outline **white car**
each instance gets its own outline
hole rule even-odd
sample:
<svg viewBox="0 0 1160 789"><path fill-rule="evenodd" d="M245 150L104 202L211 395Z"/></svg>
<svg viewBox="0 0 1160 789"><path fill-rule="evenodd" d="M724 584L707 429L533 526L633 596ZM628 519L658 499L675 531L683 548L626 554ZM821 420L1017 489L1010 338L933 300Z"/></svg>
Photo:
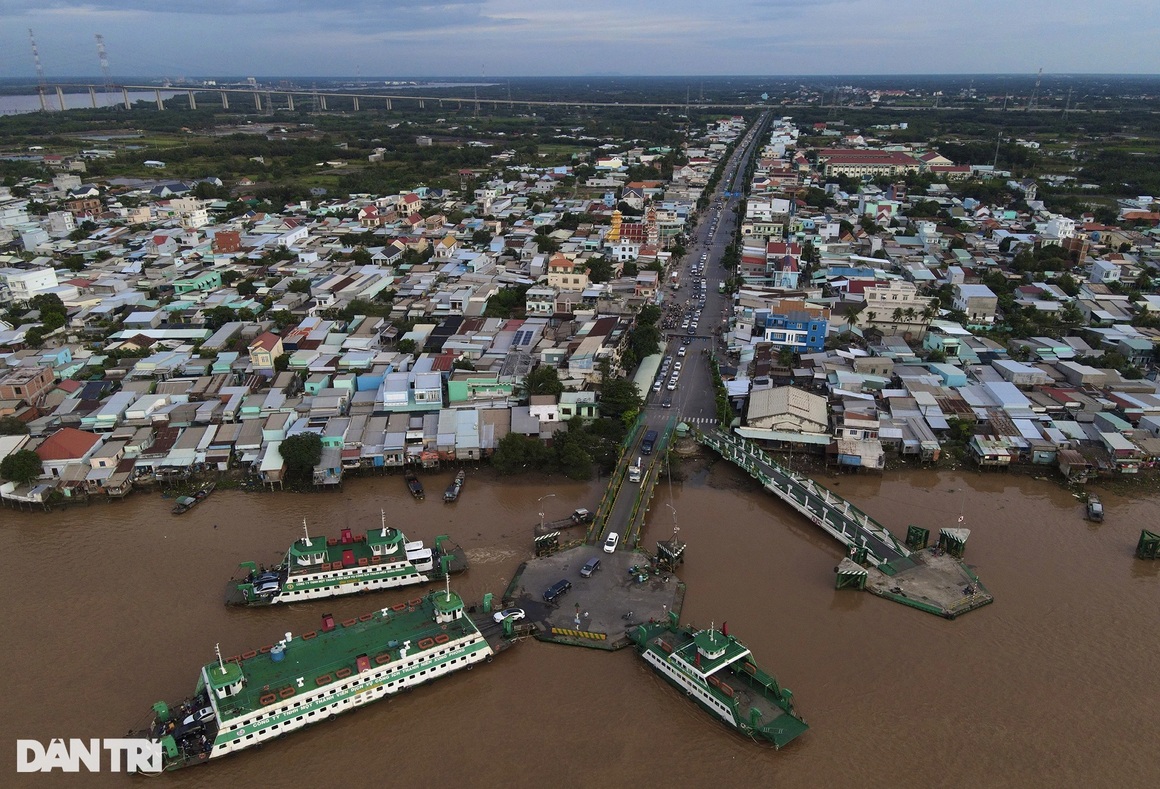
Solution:
<svg viewBox="0 0 1160 789"><path fill-rule="evenodd" d="M678 356L683 357L686 355L686 348L687 347L683 346L679 348L678 352Z"/></svg>
<svg viewBox="0 0 1160 789"><path fill-rule="evenodd" d="M513 622L525 618L525 614L524 610L516 608L508 608L494 613L493 618L495 622L500 623L505 619L510 618Z"/></svg>
<svg viewBox="0 0 1160 789"><path fill-rule="evenodd" d="M674 379L670 380L666 388L670 391L676 390L677 386L677 381Z"/></svg>
<svg viewBox="0 0 1160 789"><path fill-rule="evenodd" d="M617 548L619 541L619 535L615 531L609 534L604 543L603 550L607 553L613 553Z"/></svg>

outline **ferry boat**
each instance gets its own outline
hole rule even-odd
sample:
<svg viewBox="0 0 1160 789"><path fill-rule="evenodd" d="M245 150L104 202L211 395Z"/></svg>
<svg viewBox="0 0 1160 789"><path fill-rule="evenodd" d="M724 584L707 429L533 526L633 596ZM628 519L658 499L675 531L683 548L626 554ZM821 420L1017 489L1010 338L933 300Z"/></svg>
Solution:
<svg viewBox="0 0 1160 789"><path fill-rule="evenodd" d="M421 482L413 471L407 470L404 474L404 479L410 493L416 500L424 500L424 488Z"/></svg>
<svg viewBox="0 0 1160 789"><path fill-rule="evenodd" d="M253 561L240 564L244 574L229 581L225 602L230 605L263 605L304 601L424 583L466 570L468 565L465 553L445 535L436 536L433 549L424 546L423 541L409 541L401 531L386 525L384 511L380 529L355 536L349 528L342 529L340 538L310 537L303 521L304 536L293 543L281 563L271 568L260 568Z"/></svg>
<svg viewBox="0 0 1160 789"><path fill-rule="evenodd" d="M808 726L794 711L793 694L755 664L749 649L727 632L727 628L699 630L687 625L679 628L676 615L671 613L666 621L639 625L628 633L642 658L659 674L694 700L703 708L732 728L756 740L769 742L779 749L807 731Z"/></svg>
<svg viewBox="0 0 1160 789"><path fill-rule="evenodd" d="M444 492L444 503L452 503L457 501L465 481L465 472L460 470L452 483Z"/></svg>
<svg viewBox="0 0 1160 789"><path fill-rule="evenodd" d="M201 487L191 496L182 496L177 499L175 505L172 509L172 514L178 515L187 512L206 498L214 491L216 484L212 482L205 484Z"/></svg>
<svg viewBox="0 0 1160 789"><path fill-rule="evenodd" d="M329 614L323 615L321 628L295 636L288 632L276 643L224 658L215 646L216 660L201 667L192 698L174 707L163 701L153 705L153 719L146 730L133 734L161 744L164 771L203 763L257 745L420 684L485 661L514 643L498 632L489 641L464 609L462 599L449 588L339 623Z"/></svg>

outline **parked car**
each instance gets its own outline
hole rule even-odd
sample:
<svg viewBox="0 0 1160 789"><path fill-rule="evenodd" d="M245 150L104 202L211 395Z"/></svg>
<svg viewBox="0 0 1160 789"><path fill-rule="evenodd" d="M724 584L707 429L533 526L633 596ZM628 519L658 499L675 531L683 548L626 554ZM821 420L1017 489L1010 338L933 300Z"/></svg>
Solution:
<svg viewBox="0 0 1160 789"><path fill-rule="evenodd" d="M552 603L571 588L571 583L566 580L560 580L547 589L544 593L543 597L546 602Z"/></svg>
<svg viewBox="0 0 1160 789"><path fill-rule="evenodd" d="M600 568L600 559L595 557L588 560L582 567L580 571L580 575L585 578L590 577L594 572Z"/></svg>

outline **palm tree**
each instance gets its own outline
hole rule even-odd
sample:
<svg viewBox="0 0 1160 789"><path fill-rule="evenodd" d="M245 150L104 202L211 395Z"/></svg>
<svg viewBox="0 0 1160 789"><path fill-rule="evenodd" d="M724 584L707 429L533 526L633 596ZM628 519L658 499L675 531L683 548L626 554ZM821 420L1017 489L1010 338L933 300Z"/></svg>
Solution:
<svg viewBox="0 0 1160 789"><path fill-rule="evenodd" d="M904 312L905 317L908 323L912 323L916 315L916 310L912 307L907 307Z"/></svg>
<svg viewBox="0 0 1160 789"><path fill-rule="evenodd" d="M895 308L892 314L893 320L896 324L900 322L904 311L900 308Z"/></svg>
<svg viewBox="0 0 1160 789"><path fill-rule="evenodd" d="M867 316L868 322L872 325L876 320L878 313L872 310L867 312Z"/></svg>

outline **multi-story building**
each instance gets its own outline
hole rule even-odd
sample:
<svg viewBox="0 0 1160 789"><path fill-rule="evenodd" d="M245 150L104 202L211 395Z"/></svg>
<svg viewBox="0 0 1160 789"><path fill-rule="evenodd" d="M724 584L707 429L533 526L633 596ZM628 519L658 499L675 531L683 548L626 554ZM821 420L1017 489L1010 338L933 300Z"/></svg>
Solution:
<svg viewBox="0 0 1160 789"><path fill-rule="evenodd" d="M864 287L865 308L858 313L857 325L864 329L871 328L894 335L909 332L922 338L931 317L932 298L918 295L916 286L910 282L902 280L891 280Z"/></svg>
<svg viewBox="0 0 1160 789"><path fill-rule="evenodd" d="M768 301L768 308L755 310L754 315L755 330L763 332L763 339L780 349L785 348L801 353L820 351L824 349L830 315L829 308L813 305L798 299L778 299Z"/></svg>
<svg viewBox="0 0 1160 789"><path fill-rule="evenodd" d="M892 176L919 172L920 166L919 161L906 154L894 151L842 149L823 149L818 152L818 164L826 177L841 175L853 177L872 176Z"/></svg>
<svg viewBox="0 0 1160 789"><path fill-rule="evenodd" d="M954 308L963 312L967 315L968 323L975 325L990 325L995 322L997 307L997 296L988 286L980 284L960 284L955 286Z"/></svg>

